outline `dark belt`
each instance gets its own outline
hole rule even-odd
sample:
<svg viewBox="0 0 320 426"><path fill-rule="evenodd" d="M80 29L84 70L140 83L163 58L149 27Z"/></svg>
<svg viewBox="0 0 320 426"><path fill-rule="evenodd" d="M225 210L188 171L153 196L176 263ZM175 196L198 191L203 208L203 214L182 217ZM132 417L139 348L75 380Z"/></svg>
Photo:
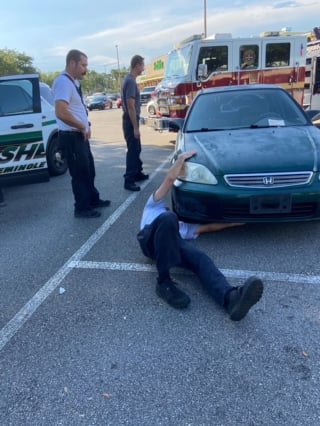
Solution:
<svg viewBox="0 0 320 426"><path fill-rule="evenodd" d="M59 130L59 133L64 134L70 134L74 133L78 134L82 134L83 133L79 130Z"/></svg>

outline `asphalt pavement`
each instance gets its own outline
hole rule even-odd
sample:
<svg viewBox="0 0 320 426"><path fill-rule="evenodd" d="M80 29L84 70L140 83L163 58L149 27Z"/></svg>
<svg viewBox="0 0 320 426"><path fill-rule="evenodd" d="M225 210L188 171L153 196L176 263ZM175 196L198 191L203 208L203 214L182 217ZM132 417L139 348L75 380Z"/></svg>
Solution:
<svg viewBox="0 0 320 426"><path fill-rule="evenodd" d="M123 189L123 176L125 165L125 145L121 131L121 111L115 109L90 112L93 131L92 145L97 169L96 184L103 197L113 201L98 219L77 219L73 217L73 201L69 174L55 178L46 183L6 188L4 192L6 206L0 208L0 425L5 426L91 426L95 425L166 426L316 426L320 424L319 328L320 318L320 266L318 260L320 223L248 225L201 236L194 243L211 255L233 285L241 284L246 277L255 273L264 279L265 291L262 299L240 323L234 323L205 293L193 275L177 269L174 275L191 298L191 306L185 311L175 310L162 302L155 294L156 267L140 252L136 239L142 209L150 193L158 187L169 165L168 161L173 151L173 135L142 127L144 172L150 173L150 180L143 183L141 193L131 193Z"/></svg>

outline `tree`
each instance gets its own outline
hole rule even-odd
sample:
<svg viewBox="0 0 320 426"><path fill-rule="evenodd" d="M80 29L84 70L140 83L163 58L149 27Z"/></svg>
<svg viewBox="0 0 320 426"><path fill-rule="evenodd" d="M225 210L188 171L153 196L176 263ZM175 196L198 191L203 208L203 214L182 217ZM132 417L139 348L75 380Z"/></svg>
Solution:
<svg viewBox="0 0 320 426"><path fill-rule="evenodd" d="M0 75L3 76L9 75L20 74L36 73L36 70L32 64L33 58L23 53L18 52L14 50L6 49L0 49Z"/></svg>
<svg viewBox="0 0 320 426"><path fill-rule="evenodd" d="M54 79L61 73L58 71L54 72L46 73L40 72L40 80L45 83L52 87L52 86Z"/></svg>
<svg viewBox="0 0 320 426"><path fill-rule="evenodd" d="M39 73L41 81L47 84L51 87L55 78L60 74L60 71L50 72L45 73L38 70L32 65L33 58L23 53L17 52L14 50L4 49L0 50L0 76L20 74L26 74ZM89 71L82 81L82 85L83 93L87 95L96 92L119 93L121 83L124 77L129 71L125 66L120 70L112 69L109 74L105 73L99 73L95 71Z"/></svg>

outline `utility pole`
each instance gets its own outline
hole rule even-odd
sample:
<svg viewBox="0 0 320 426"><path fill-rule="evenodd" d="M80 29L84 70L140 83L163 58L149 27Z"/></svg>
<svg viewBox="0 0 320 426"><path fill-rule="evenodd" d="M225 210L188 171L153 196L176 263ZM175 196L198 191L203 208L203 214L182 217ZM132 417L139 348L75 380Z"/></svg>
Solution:
<svg viewBox="0 0 320 426"><path fill-rule="evenodd" d="M207 36L207 9L206 0L204 0L204 38L208 37Z"/></svg>
<svg viewBox="0 0 320 426"><path fill-rule="evenodd" d="M118 84L119 94L121 90L120 73L120 67L119 56L118 45L115 45L117 58L118 72Z"/></svg>

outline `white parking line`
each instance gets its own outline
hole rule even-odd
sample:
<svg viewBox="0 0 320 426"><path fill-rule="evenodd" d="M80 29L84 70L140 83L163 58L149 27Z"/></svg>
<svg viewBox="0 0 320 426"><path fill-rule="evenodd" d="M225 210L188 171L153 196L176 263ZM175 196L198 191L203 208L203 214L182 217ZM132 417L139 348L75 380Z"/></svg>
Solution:
<svg viewBox="0 0 320 426"><path fill-rule="evenodd" d="M100 227L92 235L73 255L58 271L54 276L47 281L44 285L20 310L0 331L0 352L10 340L39 307L50 294L60 285L63 280L69 273L78 262L85 256L107 231L119 218L137 197L139 193L135 192L130 195ZM141 186L143 190L153 179L158 172L163 169L171 157L171 154L151 175L149 180L144 182Z"/></svg>
<svg viewBox="0 0 320 426"><path fill-rule="evenodd" d="M302 284L320 284L320 275L291 274L287 273L278 273L261 271L245 270L222 269L219 268L224 275L228 278L235 279L246 279L252 275L256 275L265 280L272 282L286 282ZM148 272L156 272L156 267L151 264L127 263L109 262L79 261L71 262L69 266L73 268L88 269L95 269L114 270L125 271ZM186 271L176 268L175 272L186 274L192 274Z"/></svg>

